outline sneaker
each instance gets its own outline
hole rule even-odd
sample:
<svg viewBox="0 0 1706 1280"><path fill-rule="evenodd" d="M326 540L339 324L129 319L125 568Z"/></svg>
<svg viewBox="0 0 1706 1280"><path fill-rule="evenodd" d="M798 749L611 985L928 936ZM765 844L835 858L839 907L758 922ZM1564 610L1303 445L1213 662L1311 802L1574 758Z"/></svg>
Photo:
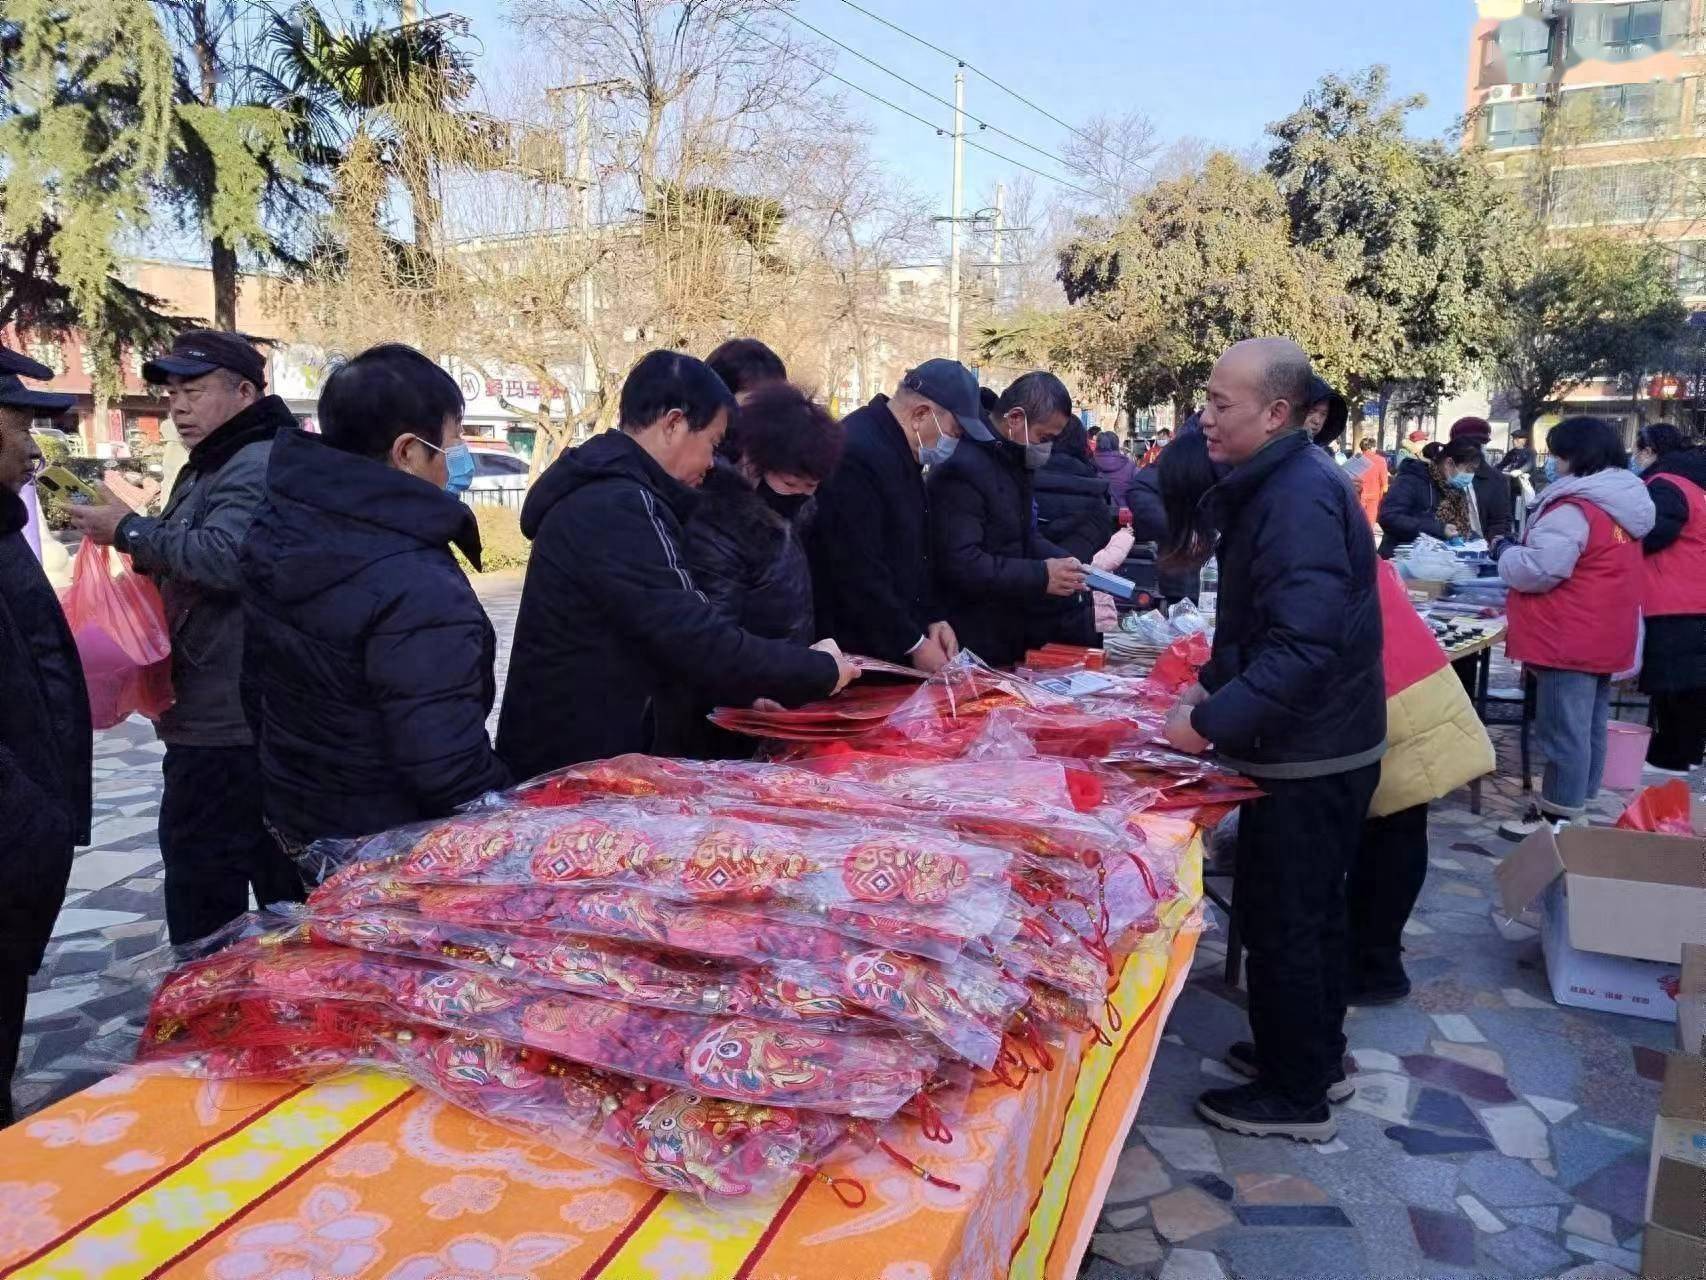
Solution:
<svg viewBox="0 0 1706 1280"><path fill-rule="evenodd" d="M1370 1007L1395 1004L1407 998L1412 990L1412 983L1405 977L1396 980L1370 983L1352 983L1347 992L1347 1006Z"/></svg>
<svg viewBox="0 0 1706 1280"><path fill-rule="evenodd" d="M1690 777L1692 771L1688 769L1676 769L1662 768L1654 765L1648 764L1643 767L1646 773L1668 778L1679 778L1686 779Z"/></svg>
<svg viewBox="0 0 1706 1280"><path fill-rule="evenodd" d="M1241 1041L1232 1043L1222 1061L1237 1074L1253 1080L1258 1078L1259 1072L1253 1042ZM1351 1098L1356 1093L1356 1085L1346 1077L1341 1062L1335 1078L1327 1083L1326 1094L1329 1103L1340 1104Z"/></svg>
<svg viewBox="0 0 1706 1280"><path fill-rule="evenodd" d="M1337 1123L1325 1100L1310 1107L1303 1107L1273 1092L1258 1080L1243 1086L1207 1091L1196 1102L1196 1114L1209 1123L1231 1132L1254 1137L1281 1136L1304 1142L1321 1143L1330 1141L1336 1136Z"/></svg>

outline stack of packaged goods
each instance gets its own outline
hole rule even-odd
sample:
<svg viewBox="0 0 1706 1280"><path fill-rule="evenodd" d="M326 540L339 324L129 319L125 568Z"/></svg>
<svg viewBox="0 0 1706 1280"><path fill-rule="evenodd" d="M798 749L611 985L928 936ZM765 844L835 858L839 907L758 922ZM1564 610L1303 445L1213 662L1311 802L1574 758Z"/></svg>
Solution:
<svg viewBox="0 0 1706 1280"><path fill-rule="evenodd" d="M910 1125L943 1142L974 1083L1020 1085L1081 1037L1106 1034L1109 984L1135 948L1166 944L1183 899L1178 870L1194 827L1170 796L1211 776L1151 746L1162 694L1066 699L968 662L924 685L788 712L718 714L788 741L785 760L693 762L634 756L582 765L542 777L444 820L315 847L317 890L289 915L251 918L168 976L155 999L138 1056L143 1063L211 1078L305 1078L362 1065L397 1073L483 1116L583 1157L600 1155L653 1185L710 1199L758 1193L820 1165L844 1141L880 1146L929 1179L884 1138L890 1126ZM858 1186L826 1178L852 1204Z"/></svg>

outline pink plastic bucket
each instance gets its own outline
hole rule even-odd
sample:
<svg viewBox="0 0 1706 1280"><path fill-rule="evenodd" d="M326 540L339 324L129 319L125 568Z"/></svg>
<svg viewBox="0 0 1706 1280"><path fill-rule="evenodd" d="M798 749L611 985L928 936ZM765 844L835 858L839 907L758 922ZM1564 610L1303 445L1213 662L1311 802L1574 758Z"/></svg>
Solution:
<svg viewBox="0 0 1706 1280"><path fill-rule="evenodd" d="M1603 785L1614 790L1633 790L1640 786L1648 746L1652 731L1648 726L1613 720L1608 723Z"/></svg>

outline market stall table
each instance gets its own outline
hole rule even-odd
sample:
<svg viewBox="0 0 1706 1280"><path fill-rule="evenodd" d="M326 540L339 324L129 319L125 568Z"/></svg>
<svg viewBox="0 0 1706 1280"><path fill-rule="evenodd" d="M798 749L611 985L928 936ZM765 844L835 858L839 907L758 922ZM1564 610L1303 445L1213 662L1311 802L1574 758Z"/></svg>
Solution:
<svg viewBox="0 0 1706 1280"><path fill-rule="evenodd" d="M1126 961L1110 1000L1121 1024L1107 1045L1075 1036L1050 1071L1032 1075L1020 1091L994 1084L976 1090L948 1145L926 1142L909 1127L900 1150L953 1188L932 1185L883 1154L844 1149L824 1171L862 1183L868 1200L850 1209L820 1180L803 1175L779 1198L710 1209L524 1141L401 1081L366 1071L310 1085L218 1084L125 1071L0 1134L0 1278L137 1280L164 1276L246 1280L291 1276L383 1277L390 1280L533 1275L601 1280L945 1280L949 1277L1069 1280L1075 1276L1147 1081L1167 1015L1191 968L1202 844L1181 821L1156 817L1151 837L1167 830L1190 845L1164 935Z"/></svg>

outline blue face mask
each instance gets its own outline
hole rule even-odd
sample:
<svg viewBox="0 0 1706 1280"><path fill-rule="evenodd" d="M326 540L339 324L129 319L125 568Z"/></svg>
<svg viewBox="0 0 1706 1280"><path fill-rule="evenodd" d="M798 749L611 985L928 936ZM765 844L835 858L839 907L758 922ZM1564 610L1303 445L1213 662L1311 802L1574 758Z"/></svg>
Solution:
<svg viewBox="0 0 1706 1280"><path fill-rule="evenodd" d="M414 439L444 456L447 469L447 479L444 490L452 494L459 495L469 490L476 473L475 461L469 446L461 441L447 449L443 448L415 434Z"/></svg>
<svg viewBox="0 0 1706 1280"><path fill-rule="evenodd" d="M1548 455L1545 460L1543 469L1547 482L1555 482L1559 477L1556 457Z"/></svg>
<svg viewBox="0 0 1706 1280"><path fill-rule="evenodd" d="M928 446L920 444L919 457L921 464L927 466L937 466L947 461L959 443L959 438L942 432L940 422L933 412L932 416L939 433L938 438L934 443Z"/></svg>
<svg viewBox="0 0 1706 1280"><path fill-rule="evenodd" d="M1474 477L1469 473L1461 473L1454 476L1449 483L1453 488L1463 491L1472 490Z"/></svg>
<svg viewBox="0 0 1706 1280"><path fill-rule="evenodd" d="M453 494L460 495L469 489L476 473L475 461L471 451L466 443L460 442L444 451L448 475L446 486L446 491Z"/></svg>

